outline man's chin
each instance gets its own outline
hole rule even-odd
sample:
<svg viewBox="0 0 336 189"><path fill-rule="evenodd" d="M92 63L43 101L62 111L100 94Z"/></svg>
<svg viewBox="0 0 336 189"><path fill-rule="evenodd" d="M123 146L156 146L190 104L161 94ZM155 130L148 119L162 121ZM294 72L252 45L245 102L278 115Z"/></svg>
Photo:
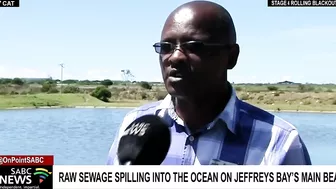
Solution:
<svg viewBox="0 0 336 189"><path fill-rule="evenodd" d="M168 86L167 89L168 94L172 96L172 97L179 98L188 98L188 96L189 96L187 91L185 90L183 90L179 88L175 88L171 86Z"/></svg>

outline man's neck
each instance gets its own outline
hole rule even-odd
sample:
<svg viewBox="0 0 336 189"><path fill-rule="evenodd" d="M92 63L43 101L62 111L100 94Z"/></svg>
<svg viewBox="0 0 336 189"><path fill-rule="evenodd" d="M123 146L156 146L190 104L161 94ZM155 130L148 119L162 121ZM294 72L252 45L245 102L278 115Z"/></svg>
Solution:
<svg viewBox="0 0 336 189"><path fill-rule="evenodd" d="M189 99L181 98L175 98L175 108L176 112L183 120L188 126L190 130L194 131L199 129L211 122L223 111L231 96L232 90L230 85L228 84L219 91L209 93L201 97Z"/></svg>

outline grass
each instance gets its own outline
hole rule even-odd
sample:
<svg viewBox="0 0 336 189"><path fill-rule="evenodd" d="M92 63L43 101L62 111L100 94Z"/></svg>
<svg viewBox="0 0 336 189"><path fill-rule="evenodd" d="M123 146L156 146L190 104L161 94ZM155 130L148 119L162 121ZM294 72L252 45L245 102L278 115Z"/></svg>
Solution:
<svg viewBox="0 0 336 189"><path fill-rule="evenodd" d="M41 93L38 85L25 85L23 86L0 86L1 91L0 100L0 109L24 107L43 107L58 106L62 107L85 106L120 107L136 107L152 101L160 100L167 94L163 86L157 85L150 89L144 89L137 85L112 85L109 89L113 95L108 102L101 101L89 95L96 86L78 86L80 89L80 93L72 94L70 93L66 94L54 93L56 94ZM336 85L284 85L256 84L241 84L239 85L234 85L236 89L239 98L258 107L269 110L282 111L286 110L299 111L336 111Z"/></svg>
<svg viewBox="0 0 336 189"><path fill-rule="evenodd" d="M281 111L283 110L306 111L336 111L336 106L334 102L336 98L336 92L326 92L322 93L308 92L303 93L293 92L238 92L238 97L243 100L261 108L269 110Z"/></svg>
<svg viewBox="0 0 336 189"><path fill-rule="evenodd" d="M115 107L135 107L144 104L149 101L137 100L111 101L110 103L103 102L87 94L46 94L40 93L42 94L12 95L0 95L0 109L28 107L52 107L56 106L63 107L86 106L94 106Z"/></svg>

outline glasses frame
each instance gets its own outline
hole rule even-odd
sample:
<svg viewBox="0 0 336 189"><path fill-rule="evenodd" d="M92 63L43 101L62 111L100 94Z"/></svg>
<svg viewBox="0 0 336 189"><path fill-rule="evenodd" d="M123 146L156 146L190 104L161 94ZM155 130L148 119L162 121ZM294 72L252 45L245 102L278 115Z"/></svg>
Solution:
<svg viewBox="0 0 336 189"><path fill-rule="evenodd" d="M188 41L176 45L170 42L158 42L154 44L153 45L154 48L156 53L161 54L168 54L172 53L179 47L184 50L188 50L188 48L187 48L182 47L188 44L192 44L195 43L201 44L205 47L216 47L222 49L224 49L232 46L228 44L216 43L208 43L200 41ZM159 51L158 53L158 50L161 46L163 44L168 44L172 46L171 51L170 51L166 53L162 53Z"/></svg>

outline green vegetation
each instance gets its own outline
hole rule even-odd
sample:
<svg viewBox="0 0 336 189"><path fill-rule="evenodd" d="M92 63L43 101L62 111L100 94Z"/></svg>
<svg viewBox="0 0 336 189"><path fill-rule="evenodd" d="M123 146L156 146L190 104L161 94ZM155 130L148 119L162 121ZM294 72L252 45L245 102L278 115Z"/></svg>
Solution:
<svg viewBox="0 0 336 189"><path fill-rule="evenodd" d="M66 80L61 83L57 80L50 79L30 80L25 80L18 78L12 79L0 79L0 109L26 107L64 107L85 106L108 107L135 107L149 102L163 99L167 93L164 87L161 83L152 83L146 82L130 83L119 81L112 81L107 79L102 81L92 81L86 80L82 81L74 80ZM315 84L306 84L285 83L281 84L233 84L236 90L239 98L264 109L279 111L287 110L298 111L336 111L336 85L332 84L319 85Z"/></svg>

